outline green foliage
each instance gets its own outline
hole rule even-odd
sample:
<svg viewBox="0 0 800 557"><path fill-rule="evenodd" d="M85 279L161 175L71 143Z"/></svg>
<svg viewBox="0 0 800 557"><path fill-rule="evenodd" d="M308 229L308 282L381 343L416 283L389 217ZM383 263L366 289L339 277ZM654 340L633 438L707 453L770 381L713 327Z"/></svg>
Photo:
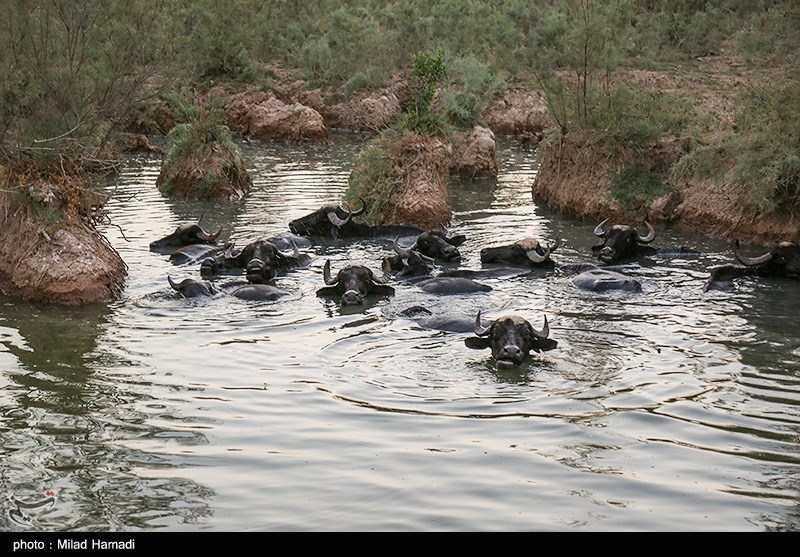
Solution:
<svg viewBox="0 0 800 557"><path fill-rule="evenodd" d="M800 152L800 120L797 116L800 112L800 84L792 83L780 86L767 84L749 88L739 101L740 108L735 118L739 129L736 148L738 155L733 169L734 175L743 186L746 198L755 206L764 210L792 210L800 207L800 175L798 159Z"/></svg>
<svg viewBox="0 0 800 557"><path fill-rule="evenodd" d="M448 85L439 95L446 114L450 121L455 125L462 128L469 128L480 121L480 113L504 83L490 65L480 60L475 55L468 55L464 57L455 57L447 61L447 75L449 79Z"/></svg>
<svg viewBox="0 0 800 557"><path fill-rule="evenodd" d="M413 69L409 88L410 92L410 100L407 108L405 126L410 130L425 135L443 135L448 127L441 114L435 114L430 111L436 92L436 85L446 77L447 73L440 50L435 56L428 52L421 51L413 56Z"/></svg>
<svg viewBox="0 0 800 557"><path fill-rule="evenodd" d="M395 158L392 154L394 144L402 138L402 133L390 130L385 132L378 138L366 144L360 153L348 180L348 187L343 200L352 207L358 207L361 199L368 200L367 207L364 217L368 222L373 223L382 222L381 218L395 185L394 170Z"/></svg>
<svg viewBox="0 0 800 557"><path fill-rule="evenodd" d="M654 199L670 192L672 188L665 184L662 178L663 173L649 167L646 163L639 162L624 168L612 176L610 187L613 197L624 207L628 209L636 209L646 205Z"/></svg>
<svg viewBox="0 0 800 557"><path fill-rule="evenodd" d="M590 109L593 116L591 127L600 131L612 146L638 149L650 145L662 137L678 134L688 126L691 120L688 100L678 94L657 93L652 90L627 86L620 86L609 90L598 99L598 103Z"/></svg>

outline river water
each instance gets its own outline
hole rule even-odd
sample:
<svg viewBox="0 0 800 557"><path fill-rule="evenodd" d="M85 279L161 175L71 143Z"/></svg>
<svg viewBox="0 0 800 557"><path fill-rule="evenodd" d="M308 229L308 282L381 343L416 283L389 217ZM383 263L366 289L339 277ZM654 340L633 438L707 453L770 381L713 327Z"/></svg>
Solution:
<svg viewBox="0 0 800 557"><path fill-rule="evenodd" d="M651 257L619 267L644 285L641 293L594 293L580 290L563 274L485 280L492 292L439 297L395 282L396 295L344 310L337 302L316 296L326 258L335 270L348 263L363 263L377 270L392 244L375 240L312 247L310 266L278 276L277 284L291 294L275 302L248 302L230 297L181 299L166 279L199 278L198 266L176 266L148 248L149 242L200 216L207 231L223 225L222 238L242 245L257 237L286 233L288 221L341 198L363 136L338 134L330 145L240 144L255 186L244 200L224 204L168 200L154 187L161 159L147 155L132 156L112 186L111 223L102 229L128 265L129 275L121 301L81 308L49 307L0 297L0 490L20 501L35 502L54 492L55 501L20 514L13 501L3 496L2 531L474 531L741 531L800 530L800 283L787 280L741 280L730 290L702 291L710 266L733 261L727 242L660 228L654 247L688 245L704 253L694 257ZM537 164L536 151L502 140L497 180L453 181L451 234L466 234L460 267L480 269L479 248L531 235L563 242L552 257L560 263L592 262L595 224L553 213L530 197ZM424 329L398 312L422 304L436 313L522 315L539 329L546 314L557 347L512 370L497 369L489 352L466 348L463 334Z"/></svg>

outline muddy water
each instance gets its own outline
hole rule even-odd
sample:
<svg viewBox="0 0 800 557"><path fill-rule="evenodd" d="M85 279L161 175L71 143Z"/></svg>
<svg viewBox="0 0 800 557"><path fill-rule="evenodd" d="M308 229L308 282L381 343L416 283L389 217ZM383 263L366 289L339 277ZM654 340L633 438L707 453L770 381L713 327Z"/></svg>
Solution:
<svg viewBox="0 0 800 557"><path fill-rule="evenodd" d="M689 245L704 252L696 257L652 257L618 268L642 282L642 293L593 293L579 290L561 273L487 280L492 292L452 296L433 296L396 282L396 295L352 309L316 295L326 258L335 270L348 263L363 263L377 269L392 245L378 241L331 243L310 249L310 266L279 276L276 284L291 293L280 301L254 303L223 296L207 299L180 299L166 281L199 276L196 266L177 267L147 247L150 241L203 214L204 226L241 245L259 236L286 233L288 221L341 197L362 138L343 135L326 147L254 143L241 145L256 187L240 202L208 204L164 199L155 188L159 158L133 156L114 185L110 225L104 231L130 268L125 292L120 302L77 309L38 306L0 297L0 490L31 503L53 490L56 502L16 515L14 503L4 496L0 527L3 531L296 530L798 530L800 474L800 284L783 280L743 280L727 291L702 291L709 266L732 261L727 244L702 236L659 229L655 247ZM460 267L480 269L479 248L529 235L563 242L553 257L560 263L591 262L594 224L556 215L530 198L530 186L536 171L536 152L501 142L498 180L453 182L451 233L467 235ZM524 315L538 328L546 315L558 347L512 370L498 370L487 351L465 348L465 334L426 330L399 312L420 304L439 314Z"/></svg>

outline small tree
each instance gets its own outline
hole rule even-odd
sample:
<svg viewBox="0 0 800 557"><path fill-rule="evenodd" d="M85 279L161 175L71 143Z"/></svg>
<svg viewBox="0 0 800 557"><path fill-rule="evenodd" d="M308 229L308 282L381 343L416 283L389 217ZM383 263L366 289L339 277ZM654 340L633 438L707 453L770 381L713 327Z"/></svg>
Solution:
<svg viewBox="0 0 800 557"><path fill-rule="evenodd" d="M446 68L442 59L441 51L435 56L429 53L421 51L413 56L413 67L410 88L410 94L411 100L407 109L406 127L410 130L425 135L442 135L446 127L445 119L440 115L431 113L430 109L436 94L436 85L446 77Z"/></svg>

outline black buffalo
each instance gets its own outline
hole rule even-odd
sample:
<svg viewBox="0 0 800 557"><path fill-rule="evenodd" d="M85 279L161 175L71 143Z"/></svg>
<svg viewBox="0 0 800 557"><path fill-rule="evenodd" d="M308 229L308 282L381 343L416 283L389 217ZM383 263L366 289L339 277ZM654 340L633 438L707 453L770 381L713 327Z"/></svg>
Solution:
<svg viewBox="0 0 800 557"><path fill-rule="evenodd" d="M415 236L422 233L424 229L411 225L371 225L363 223L356 223L353 219L364 212L366 205L362 199L362 207L354 211L350 209L344 209L340 206L332 205L326 205L307 215L289 222L289 228L292 233L308 237L328 239L392 238L398 236Z"/></svg>
<svg viewBox="0 0 800 557"><path fill-rule="evenodd" d="M491 348L492 355L496 361L498 368L511 368L520 365L532 350L537 352L551 350L557 347L557 342L549 338L549 325L545 315L543 328L539 331L535 330L528 321L518 315L510 315L496 319L486 326L481 323L480 310L474 322L474 333L478 336L465 338L466 347L477 349Z"/></svg>
<svg viewBox="0 0 800 557"><path fill-rule="evenodd" d="M396 272L396 277L410 277L427 276L432 273L435 259L419 252L411 248L404 248L400 246L398 239L395 239L393 245L395 254L384 259L385 263L391 270Z"/></svg>
<svg viewBox="0 0 800 557"><path fill-rule="evenodd" d="M614 263L641 255L656 253L656 250L648 245L655 239L656 235L654 228L646 221L644 223L648 230L647 234L643 236L631 225L614 225L604 228L610 219L604 219L594 230L594 234L603 240L603 243L592 247L592 252L603 263Z"/></svg>
<svg viewBox="0 0 800 557"><path fill-rule="evenodd" d="M718 287L733 279L745 276L778 277L783 277L795 279L800 279L800 244L787 241L780 243L775 247L759 256L749 257L742 253L740 243L736 240L733 246L734 255L743 266L722 265L711 270L711 277L706 285L706 289Z"/></svg>
<svg viewBox="0 0 800 557"><path fill-rule="evenodd" d="M215 258L223 256L225 252L233 247L232 243L221 246L214 244L204 244L190 244L179 248L175 250L170 254L169 259L173 264L180 265L191 264L203 261L208 258Z"/></svg>
<svg viewBox="0 0 800 557"><path fill-rule="evenodd" d="M160 239L150 243L150 249L154 251L172 251L178 248L194 244L214 244L221 233L222 227L216 233L210 234L203 229L200 225L200 219L197 223L185 224L178 226L174 232Z"/></svg>
<svg viewBox="0 0 800 557"><path fill-rule="evenodd" d="M219 291L212 283L205 281L199 281L195 279L184 279L179 283L175 283L168 275L168 281L171 287L183 297L188 298L204 296L212 296L219 293Z"/></svg>
<svg viewBox="0 0 800 557"><path fill-rule="evenodd" d="M550 268L554 267L554 263L550 258L551 253L559 247L560 241L557 237L553 244L543 245L535 238L528 237L509 245L484 248L480 250L480 258L482 263L500 263L512 265L541 268L545 267Z"/></svg>
<svg viewBox="0 0 800 557"><path fill-rule="evenodd" d="M279 271L299 266L307 262L309 257L300 254L296 244L292 244L294 248L291 255L284 254L271 240L260 239L249 243L242 250L237 250L231 245L223 252L212 257L208 257L202 261L200 271L202 276L211 276L232 269L244 269L248 281L252 283L265 283L275 278Z"/></svg>
<svg viewBox="0 0 800 557"><path fill-rule="evenodd" d="M324 263L323 276L326 286L317 290L317 294L321 296L339 296L341 301L342 305L358 305L363 304L366 297L371 294L383 296L390 296L394 294L394 289L387 285L389 269L384 261L383 276L378 276L368 267L361 265L350 265L340 269L334 278L331 274L330 259Z"/></svg>
<svg viewBox="0 0 800 557"><path fill-rule="evenodd" d="M272 285L260 284L246 284L234 283L227 286L227 289L232 296L242 299L252 301L270 301L275 300L288 294L289 293ZM175 283L168 275L168 280L171 287L179 293L183 298L206 297L214 296L222 292L210 282L193 279L185 279L179 283Z"/></svg>
<svg viewBox="0 0 800 557"><path fill-rule="evenodd" d="M582 272L573 277L572 281L574 285L581 289L599 292L603 292L613 290L619 290L629 292L640 292L642 289L641 283L637 280L623 274L605 269L592 269Z"/></svg>
<svg viewBox="0 0 800 557"><path fill-rule="evenodd" d="M461 255L457 247L466 242L466 237L462 235L447 237L443 231L434 230L424 232L418 235L413 244L409 249L414 250L423 255L437 260L446 261L453 261L459 259Z"/></svg>

